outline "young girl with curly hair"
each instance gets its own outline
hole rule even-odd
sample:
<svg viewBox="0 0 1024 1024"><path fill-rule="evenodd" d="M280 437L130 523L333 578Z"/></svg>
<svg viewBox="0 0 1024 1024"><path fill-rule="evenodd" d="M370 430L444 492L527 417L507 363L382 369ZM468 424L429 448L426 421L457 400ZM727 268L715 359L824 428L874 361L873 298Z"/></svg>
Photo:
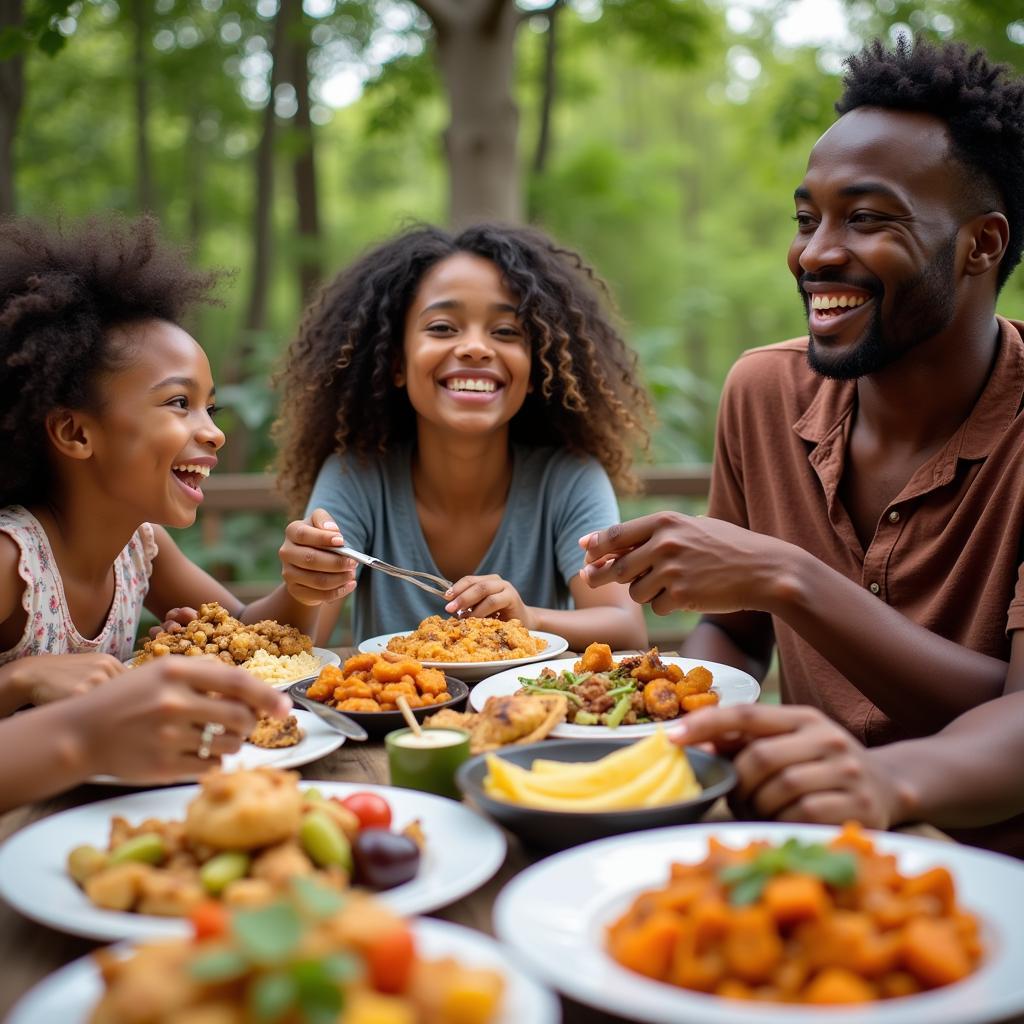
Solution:
<svg viewBox="0 0 1024 1024"><path fill-rule="evenodd" d="M432 226L412 229L373 249L327 284L305 313L286 360L281 417L276 425L279 478L294 509L309 518L288 528L297 547L283 573L294 597L325 608L319 629L322 640L342 600L355 589L355 565L328 552L343 541L384 561L433 572L455 582L445 601L377 573L360 573L353 618L356 639L415 627L426 616L447 612L520 619L528 628L561 634L578 650L595 640L620 648L642 647L647 639L642 615L623 587L613 583L592 592L577 576L584 562L579 537L618 519L612 482L628 488L633 444L647 440L642 424L650 404L636 376L636 359L602 309L599 282L580 258L533 229L478 225L453 235Z"/></svg>
<svg viewBox="0 0 1024 1024"><path fill-rule="evenodd" d="M179 324L187 307L207 296L217 275L191 271L179 253L160 244L152 219L133 222L93 220L63 232L29 220L0 223L0 447L4 452L0 488L0 716L24 705L56 702L65 707L16 716L9 729L26 738L47 722L50 736L69 738L61 750L95 750L96 730L82 738L87 708L99 708L99 717L149 726L147 743L137 743L135 767L147 778L193 772L209 755L236 749L243 739L236 730L254 722L251 710L285 709L287 700L265 698L266 686L246 674L151 670L150 687L108 683L132 652L143 604L162 619L172 608L216 600L247 622L269 617L308 627L316 616L281 589L246 609L220 584L184 556L163 526L190 526L203 499L201 483L215 465L224 436L213 420L213 382L205 352ZM111 718L110 707L80 694L99 684L118 690L109 699L131 705ZM209 721L227 727L212 745L202 739ZM205 693L211 687L236 699L212 701Z"/></svg>

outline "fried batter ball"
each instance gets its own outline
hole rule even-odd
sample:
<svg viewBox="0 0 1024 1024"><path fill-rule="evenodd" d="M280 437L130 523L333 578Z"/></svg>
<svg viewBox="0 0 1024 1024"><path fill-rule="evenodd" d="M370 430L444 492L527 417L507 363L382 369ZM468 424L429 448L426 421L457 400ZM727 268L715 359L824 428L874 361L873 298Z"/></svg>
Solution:
<svg viewBox="0 0 1024 1024"><path fill-rule="evenodd" d="M256 768L248 771L223 772L213 771L201 777L201 793L188 807L185 825L186 834L190 842L205 844L216 849L235 850L251 849L282 842L297 833L300 822L302 799L297 787L298 773Z"/></svg>
<svg viewBox="0 0 1024 1024"><path fill-rule="evenodd" d="M385 651L378 654L374 653L352 656L340 667L326 666L307 690L307 697L335 707L340 711L361 712L395 711L399 697L404 696L412 708L445 703L451 699L444 674L436 669L427 669L409 657Z"/></svg>

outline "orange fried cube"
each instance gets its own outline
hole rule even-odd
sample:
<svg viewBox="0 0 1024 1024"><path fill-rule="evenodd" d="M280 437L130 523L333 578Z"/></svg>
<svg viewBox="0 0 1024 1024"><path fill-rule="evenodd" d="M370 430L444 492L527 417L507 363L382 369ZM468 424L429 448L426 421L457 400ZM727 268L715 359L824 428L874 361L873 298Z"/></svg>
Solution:
<svg viewBox="0 0 1024 1024"><path fill-rule="evenodd" d="M342 669L342 674L347 676L355 672L362 672L369 671L375 663L377 659L376 655L369 653L353 655L346 660Z"/></svg>
<svg viewBox="0 0 1024 1024"><path fill-rule="evenodd" d="M378 660L371 669L372 677L382 683L398 682L405 675L414 676L423 668L420 664L410 659L403 659L397 662Z"/></svg>

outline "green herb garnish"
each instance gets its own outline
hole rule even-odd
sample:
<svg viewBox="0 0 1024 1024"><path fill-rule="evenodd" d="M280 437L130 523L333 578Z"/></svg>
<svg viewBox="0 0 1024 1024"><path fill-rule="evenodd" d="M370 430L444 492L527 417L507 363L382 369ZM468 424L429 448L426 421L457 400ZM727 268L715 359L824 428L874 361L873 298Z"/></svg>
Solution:
<svg viewBox="0 0 1024 1024"><path fill-rule="evenodd" d="M729 901L736 906L748 905L759 899L768 880L773 876L786 873L813 875L835 887L846 887L857 879L857 858L849 851L836 851L818 843L805 844L790 838L782 846L762 851L748 861L728 866L719 872L719 879L729 889Z"/></svg>

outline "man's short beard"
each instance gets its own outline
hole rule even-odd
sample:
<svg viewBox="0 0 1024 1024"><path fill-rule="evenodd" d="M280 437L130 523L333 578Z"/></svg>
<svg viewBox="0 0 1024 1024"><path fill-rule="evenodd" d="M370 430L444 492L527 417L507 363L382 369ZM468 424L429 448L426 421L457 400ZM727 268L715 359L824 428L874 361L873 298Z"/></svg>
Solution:
<svg viewBox="0 0 1024 1024"><path fill-rule="evenodd" d="M898 360L911 350L943 330L951 321L954 311L953 271L955 262L956 238L954 234L920 275L894 293L893 312L887 333L882 322L881 310L884 291L875 293L875 310L861 340L848 351L833 354L816 343L813 334L809 337L807 356L809 367L818 375L837 380L852 380L875 373ZM801 289L806 308L809 301Z"/></svg>

